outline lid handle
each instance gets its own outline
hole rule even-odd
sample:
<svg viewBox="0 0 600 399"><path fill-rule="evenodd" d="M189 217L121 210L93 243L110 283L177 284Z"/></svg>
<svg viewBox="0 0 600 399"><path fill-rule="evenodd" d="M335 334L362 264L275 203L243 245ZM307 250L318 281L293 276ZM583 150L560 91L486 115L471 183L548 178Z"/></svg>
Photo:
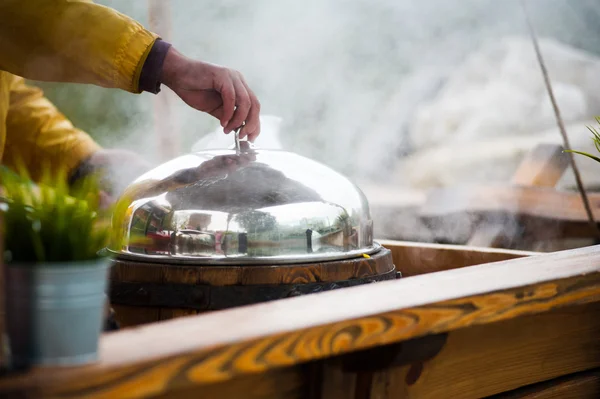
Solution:
<svg viewBox="0 0 600 399"><path fill-rule="evenodd" d="M246 123L242 123L242 125L236 129L235 128L234 135L235 149L237 153L241 152L241 148L239 134L242 128L245 124Z"/></svg>

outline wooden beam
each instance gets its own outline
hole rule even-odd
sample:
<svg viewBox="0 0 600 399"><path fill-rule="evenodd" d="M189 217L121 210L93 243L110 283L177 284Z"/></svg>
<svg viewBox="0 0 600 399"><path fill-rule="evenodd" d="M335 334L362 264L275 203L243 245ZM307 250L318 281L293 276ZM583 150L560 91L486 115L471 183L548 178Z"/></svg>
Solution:
<svg viewBox="0 0 600 399"><path fill-rule="evenodd" d="M591 370L568 375L554 379L493 396L488 399L596 399L600 397L600 369Z"/></svg>
<svg viewBox="0 0 600 399"><path fill-rule="evenodd" d="M199 267L187 265L167 266L150 263L115 260L111 272L110 299L117 313L116 319L124 328L171 318L218 310L283 298L293 290L304 293L343 287L345 285L357 285L361 279L365 284L368 279L392 279L396 277L395 268L390 250L383 248L368 258L341 260L307 264L235 266L230 265L222 266ZM265 295L265 286L273 287ZM139 291L144 291L146 295L139 295Z"/></svg>
<svg viewBox="0 0 600 399"><path fill-rule="evenodd" d="M6 353L5 349L7 345L6 340L7 329L6 322L6 300L5 277L6 275L4 261L4 225L2 215L0 211L0 371L8 366Z"/></svg>
<svg viewBox="0 0 600 399"><path fill-rule="evenodd" d="M517 186L553 188L563 175L569 164L569 159L563 152L563 147L555 144L540 144L528 153L519 166L512 179L511 184ZM473 234L470 238L467 244L471 246L494 247L505 247L514 237L518 232L513 229L507 229L502 221L494 222L494 220L484 220L482 225L478 226ZM519 208L513 210L518 214Z"/></svg>
<svg viewBox="0 0 600 399"><path fill-rule="evenodd" d="M486 248L479 248L455 245L428 244L388 240L378 240L379 243L391 251L394 262L402 273L403 277L408 277L486 263L501 261L540 254L535 252L520 251ZM124 306L114 303L112 304L121 327L127 328L160 320L197 314L197 311L188 309L160 309L155 307L129 306ZM220 283L232 284L249 283L241 279L249 273L243 273L242 267L212 267L208 270L191 273L186 272L187 276L197 282L213 284L219 283L215 278L219 277ZM153 265L139 264L135 267L125 267L113 268L111 272L119 274L118 279L122 281L157 281L157 273L162 273L161 269ZM352 277L345 274L353 271L347 268L339 268L334 275L333 270L325 271L334 263L328 263L319 266L316 271L312 266L305 271L314 275L303 275L302 281L314 281L318 276L320 280L329 278L343 280ZM280 269L268 267L270 273L279 274L284 272L285 268ZM287 282L283 276L278 282ZM268 283L274 280L269 281L258 281L258 283Z"/></svg>
<svg viewBox="0 0 600 399"><path fill-rule="evenodd" d="M379 370L354 372L345 366L347 355L324 361L321 398L351 399L360 398L392 399L399 398L415 399L460 398L481 398L529 386L528 393L544 391L546 387L530 385L600 366L600 341L597 337L597 332L600 328L600 303L595 303L560 309L542 314L516 318L497 323L481 325L453 331L446 335L443 346L432 354L430 341L436 336L429 336L424 339L403 342L400 353L406 353L405 361L397 365L389 365ZM377 361L380 356L368 349L363 355L362 365ZM376 348L382 352L394 350L388 346ZM556 394L572 384L563 383L561 389L555 389ZM588 393L591 387L587 384Z"/></svg>
<svg viewBox="0 0 600 399"><path fill-rule="evenodd" d="M419 211L420 215L426 218L443 217L455 214L483 215L496 214L512 215L516 217L525 216L568 222L588 222L579 193L570 192L562 192L555 189L532 187L509 187L501 185L495 185L487 186L483 185L475 187L456 187L433 190L427 201ZM600 193L590 193L589 195L595 217L600 219Z"/></svg>
<svg viewBox="0 0 600 399"><path fill-rule="evenodd" d="M386 240L377 241L391 251L395 265L401 270L403 277L408 277L480 264L500 261L535 255L540 253L499 249L470 247L455 245L428 244L411 242ZM122 327L130 327L176 316L191 315L198 313L197 311L180 309L162 309L150 307L133 306L124 306L114 303L112 304ZM198 283L221 284L249 284L241 278L248 277L248 273L243 272L243 268L231 267L212 267L208 270L191 273L185 272L186 278L191 278ZM300 281L313 281L326 279L333 280L344 280L350 278L351 269L338 268L334 271L332 267L332 262L309 268L305 271L309 274L294 275L294 279L302 278ZM164 273L154 265L139 264L134 267L125 267L113 268L112 272L119 274L117 279L121 281L157 281L157 273ZM279 268L265 267L265 271L275 275L284 273L287 267ZM288 280L282 276L281 278L252 282L265 284L277 281L283 283ZM177 272L177 268L172 269Z"/></svg>
<svg viewBox="0 0 600 399"><path fill-rule="evenodd" d="M390 250L397 270L401 272L403 277L409 277L434 272L438 272L470 266L507 260L530 256L541 255L537 252L523 251L455 245L420 243L389 240L378 240L379 243Z"/></svg>
<svg viewBox="0 0 600 399"><path fill-rule="evenodd" d="M310 387L309 374L305 367L300 366L245 376L235 380L201 386L194 386L177 390L170 390L166 393L151 397L154 399L200 399L204 398L211 399L245 399L312 398L315 396L307 396L307 391Z"/></svg>
<svg viewBox="0 0 600 399"><path fill-rule="evenodd" d="M403 381L408 382L405 387L409 398L422 398L461 397L480 398L514 389L533 383L600 366L600 341L595 333L600 327L600 305L595 304L571 307L533 316L512 319L501 323L476 326L472 328L454 331L449 334L447 343L440 355L423 364L421 370L415 370L414 363L392 373L390 377L403 376ZM468 392L463 397L460 392Z"/></svg>
<svg viewBox="0 0 600 399"><path fill-rule="evenodd" d="M449 334L435 335L403 342L398 349L383 346L359 352L359 370L353 371L352 356L342 355L319 362L241 376L229 381L170 390L153 398L179 399L204 397L211 398L292 398L307 397L316 399L373 398L381 399L458 397L463 398L477 398L492 395L494 399L509 398L561 399L566 398L596 398L600 388L597 369L588 372L583 371L600 365L600 342L597 338L597 332L600 327L600 305L597 303L564 308L531 317L520 317L502 322L471 327L454 331ZM380 370L368 368L379 361L384 352L398 352L396 363L385 365ZM132 390L124 387L120 397L127 397Z"/></svg>
<svg viewBox="0 0 600 399"><path fill-rule="evenodd" d="M350 288L173 320L105 335L101 343L101 359L98 364L75 369L34 370L24 375L0 379L0 394L48 394L79 397L117 397L129 386L129 397L145 397L166 391L226 381L236 377L304 363L337 355L425 336L514 319L521 316L540 314L562 307L600 301L600 246L579 249L451 270L444 272Z"/></svg>
<svg viewBox="0 0 600 399"><path fill-rule="evenodd" d="M563 175L569 165L569 159L561 145L551 144L540 144L527 154L519 166L512 179L511 184L529 186L554 188Z"/></svg>

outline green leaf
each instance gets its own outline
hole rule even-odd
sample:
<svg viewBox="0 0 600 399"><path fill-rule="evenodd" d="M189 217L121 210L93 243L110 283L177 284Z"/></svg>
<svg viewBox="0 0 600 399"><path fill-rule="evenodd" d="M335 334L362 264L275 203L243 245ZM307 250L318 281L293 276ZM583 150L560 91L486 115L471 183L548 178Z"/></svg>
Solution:
<svg viewBox="0 0 600 399"><path fill-rule="evenodd" d="M564 152L576 153L577 154L585 156L594 160L597 162L600 162L600 158L596 156L581 151L573 150L564 150Z"/></svg>
<svg viewBox="0 0 600 399"><path fill-rule="evenodd" d="M600 132L595 128L591 126L587 126L587 128L592 134L591 138L595 146L597 151L600 152ZM566 150L563 152L568 152L577 154L585 156L595 161L600 163L600 157L584 152L575 150ZM600 125L600 115L595 117L597 123Z"/></svg>
<svg viewBox="0 0 600 399"><path fill-rule="evenodd" d="M98 252L108 244L110 226L109 219L111 210L101 210L99 198L100 186L98 176L90 176L84 179L74 188L69 187L66 171L50 172L52 168L43 168L43 173L36 185L31 180L23 162L17 162L14 171L4 166L0 167L0 173L4 194L0 201L3 205L1 211L3 215L4 231L11 233L4 235L5 258L10 262L17 263L65 262L94 259L99 256Z"/></svg>

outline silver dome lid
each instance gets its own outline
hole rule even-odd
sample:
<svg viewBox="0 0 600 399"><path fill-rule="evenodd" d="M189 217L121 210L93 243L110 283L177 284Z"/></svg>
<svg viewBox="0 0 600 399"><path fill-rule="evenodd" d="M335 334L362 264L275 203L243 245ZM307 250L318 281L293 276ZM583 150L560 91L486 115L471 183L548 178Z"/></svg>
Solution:
<svg viewBox="0 0 600 399"><path fill-rule="evenodd" d="M324 165L294 153L278 150L262 150L253 148L247 141L237 141L233 149L208 150L181 156L163 164L141 176L129 186L119 200L112 221L113 234L109 250L119 258L150 262L204 264L275 264L313 262L350 258L372 253L379 249L379 245L373 242L373 227L367 200L362 191L347 178Z"/></svg>

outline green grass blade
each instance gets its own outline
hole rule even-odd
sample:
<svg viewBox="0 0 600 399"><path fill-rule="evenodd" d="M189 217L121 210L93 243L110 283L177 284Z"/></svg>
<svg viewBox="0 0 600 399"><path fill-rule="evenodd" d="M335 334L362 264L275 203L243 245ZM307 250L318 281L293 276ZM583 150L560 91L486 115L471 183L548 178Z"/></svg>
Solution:
<svg viewBox="0 0 600 399"><path fill-rule="evenodd" d="M600 163L600 158L596 156L581 151L573 150L564 150L564 152L569 152L574 153L585 156L594 160Z"/></svg>

